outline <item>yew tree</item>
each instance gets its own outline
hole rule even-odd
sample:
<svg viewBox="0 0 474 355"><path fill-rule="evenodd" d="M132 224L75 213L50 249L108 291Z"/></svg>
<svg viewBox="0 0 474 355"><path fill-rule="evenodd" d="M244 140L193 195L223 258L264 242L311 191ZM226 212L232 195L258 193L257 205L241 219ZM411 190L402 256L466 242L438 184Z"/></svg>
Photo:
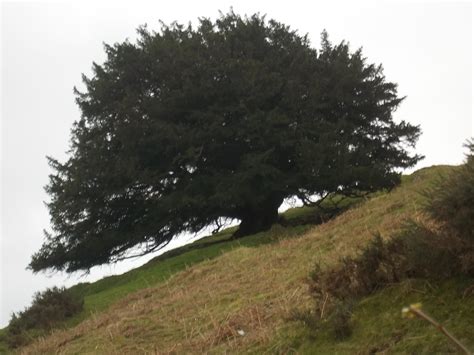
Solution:
<svg viewBox="0 0 474 355"><path fill-rule="evenodd" d="M145 27L138 28L138 40L104 46L108 58L101 65L94 63L92 77L83 76L84 89L75 92L82 115L73 125L69 157L64 163L48 157L53 172L46 190L51 199L48 204L52 227L41 249L33 255L30 267L35 271L46 269L72 271L89 269L93 266L120 260L133 253L144 254L159 249L183 232L197 232L227 218L241 221L236 237L267 229L278 220L278 208L286 198L297 197L305 203L334 192L345 194L393 187L399 182L401 169L413 166L421 157L410 152L420 133L419 127L393 119L393 113L403 100L397 93L397 85L386 80L381 65L369 64L360 49L352 52L345 41L334 46L323 31L320 50L313 48L308 38L278 22L259 15L244 18L230 11L214 21L202 18L195 27L177 24L163 25L158 32L151 32Z"/></svg>

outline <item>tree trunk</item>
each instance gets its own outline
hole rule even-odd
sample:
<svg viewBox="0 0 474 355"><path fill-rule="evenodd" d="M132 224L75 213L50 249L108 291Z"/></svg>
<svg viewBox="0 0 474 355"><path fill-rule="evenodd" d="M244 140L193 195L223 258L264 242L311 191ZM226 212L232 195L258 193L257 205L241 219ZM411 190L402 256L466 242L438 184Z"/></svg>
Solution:
<svg viewBox="0 0 474 355"><path fill-rule="evenodd" d="M270 229L272 225L278 222L278 209L283 201L283 197L274 197L266 199L260 206L249 206L243 209L241 216L241 222L238 229L233 236L235 238L239 238L244 236L253 234Z"/></svg>

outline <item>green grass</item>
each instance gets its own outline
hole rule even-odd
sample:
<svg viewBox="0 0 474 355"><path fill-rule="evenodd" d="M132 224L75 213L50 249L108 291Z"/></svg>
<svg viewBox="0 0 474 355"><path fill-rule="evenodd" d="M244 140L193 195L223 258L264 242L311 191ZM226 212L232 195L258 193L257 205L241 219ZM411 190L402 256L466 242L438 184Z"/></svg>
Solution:
<svg viewBox="0 0 474 355"><path fill-rule="evenodd" d="M81 315L71 320L71 325L89 316L91 312L100 312L116 301L130 293L145 288L150 287L167 280L174 274L198 263L215 258L224 253L239 247L255 247L278 240L279 230L272 230L234 240L229 240L235 228L229 228L216 235L207 237L185 246L170 251L153 259L143 266L120 275L107 277L91 284L81 284L72 287L73 292L84 297L84 310ZM309 227L300 226L296 227L283 228L291 235L297 235L302 233Z"/></svg>
<svg viewBox="0 0 474 355"><path fill-rule="evenodd" d="M212 236L205 237L195 242L169 251L151 260L142 266L120 275L107 277L92 283L80 283L70 288L73 294L84 297L84 308L82 312L72 318L64 324L59 325L60 328L74 326L90 316L104 310L118 300L135 291L153 286L170 278L173 274L185 269L197 263L214 258L228 251L240 246L254 246L270 242L275 236L270 233L261 233L264 235L255 235L231 241L229 240L237 227L230 227ZM0 353L6 353L8 349L5 339L7 328L0 329ZM303 230L299 228L294 230Z"/></svg>
<svg viewBox="0 0 474 355"><path fill-rule="evenodd" d="M69 352L91 352L100 344L103 350L131 353L145 349L152 352L157 338L166 350L179 343L185 353L199 344L205 352L286 352L294 350L304 353L368 353L373 350L407 353L447 351L453 349L434 329L418 320L404 321L400 316L401 308L413 302L423 302L424 308L470 346L474 337L469 334L474 297L461 301L462 292L472 280L461 279L438 283L429 283L422 280L405 282L383 290L365 299L356 306L353 313L354 334L344 341L336 341L325 324L316 332L310 330L299 322L288 321L285 315L292 308L310 302L304 287L304 280L315 261L332 266L344 255L352 253L372 237L373 230L388 233L400 227L404 218L415 215L426 199L418 193L430 187L440 176L454 168L443 166L420 170L402 179L402 186L391 193L377 193L366 198L339 200L337 196L324 202L330 204L337 201L341 207L355 207L331 222L315 227L307 223L315 220L319 210L313 207L293 208L283 214L288 226L276 226L269 231L235 240L231 239L235 227L167 252L144 265L121 275L108 277L93 283L83 283L72 287L72 291L84 297L85 307L83 312L69 321L64 327L76 327L51 341L50 350L57 344L65 343ZM267 324L261 329L252 322L257 339L242 344L232 338L220 343L220 331L232 328L235 321L246 324L244 320L253 319L254 312L268 313ZM187 334L187 327L201 329L196 341ZM115 350L106 347L112 337L110 330L114 331ZM5 350L1 337L5 330L0 330L0 352ZM176 292L172 294L162 287L164 283ZM210 289L203 296L201 288L207 284ZM182 288L189 290L189 295L180 293ZM128 331L136 338L127 338ZM210 338L213 347L206 347ZM128 307L136 302L137 309ZM208 304L207 296L214 300ZM182 315L174 319L174 313ZM302 299L299 303L292 299Z"/></svg>
<svg viewBox="0 0 474 355"><path fill-rule="evenodd" d="M300 353L305 354L352 354L356 348L358 353L371 353L387 351L391 353L413 354L456 353L456 348L449 340L430 324L423 320L402 318L401 313L402 308L411 304L421 302L424 311L441 323L464 344L470 349L474 349L474 313L474 297L462 297L465 290L472 285L473 279L460 278L446 281L409 280L384 289L365 299L356 305L352 313L353 333L349 338L342 341L337 340L327 323L321 323L320 329L312 329L303 325L299 322L289 323L282 332L281 347L286 348L288 343Z"/></svg>
<svg viewBox="0 0 474 355"><path fill-rule="evenodd" d="M92 283L80 283L70 288L73 294L84 297L84 308L82 312L58 327L62 328L74 326L90 316L104 310L118 300L133 292L162 283L168 279L174 274L201 262L215 258L238 247L255 247L279 240L282 228L288 236L298 235L305 232L309 226L297 226L295 227L284 227L233 240L231 238L237 227L231 227L213 235L205 237L186 245L166 252L150 261L142 266L120 275L107 277ZM0 329L0 354L8 349L4 339L7 328ZM286 218L292 220L293 215Z"/></svg>

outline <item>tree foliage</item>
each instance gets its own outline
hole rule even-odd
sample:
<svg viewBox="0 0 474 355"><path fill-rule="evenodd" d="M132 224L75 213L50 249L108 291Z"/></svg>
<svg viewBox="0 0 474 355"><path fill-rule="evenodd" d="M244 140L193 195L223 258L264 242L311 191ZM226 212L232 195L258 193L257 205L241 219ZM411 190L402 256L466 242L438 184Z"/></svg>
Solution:
<svg viewBox="0 0 474 355"><path fill-rule="evenodd" d="M47 190L51 198L49 205L53 229L40 251L34 255L30 266L36 271L49 268L71 272L124 258L136 246L145 254L165 245L181 232L195 232L224 218L241 220L238 236L269 228L278 218L277 209L285 198L295 196L308 204L315 195L322 196L334 192L346 194L392 187L400 181L396 169L413 166L421 157L407 153L407 148L414 145L420 133L420 129L405 122L394 122L392 114L404 98L397 96L397 85L386 80L381 66L368 63L360 49L352 53L346 41L334 46L323 31L320 51L312 48L307 36L302 36L285 25L258 15L243 17L231 12L213 21L202 18L196 28L175 23L169 26L163 24L159 32L151 32L145 27L139 27L137 43L124 42L105 46L107 58L104 64L93 64L93 77L83 77L85 91L75 93L83 116L74 124L69 159L63 163L49 157L53 170Z"/></svg>

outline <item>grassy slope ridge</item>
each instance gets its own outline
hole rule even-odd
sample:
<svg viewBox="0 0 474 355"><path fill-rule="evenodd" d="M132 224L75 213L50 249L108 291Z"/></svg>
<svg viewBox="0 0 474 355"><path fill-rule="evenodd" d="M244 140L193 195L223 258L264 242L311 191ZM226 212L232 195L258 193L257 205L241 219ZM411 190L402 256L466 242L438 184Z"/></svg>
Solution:
<svg viewBox="0 0 474 355"><path fill-rule="evenodd" d="M422 218L420 211L423 199L419 192L434 182L440 173L453 168L440 166L421 170L405 178L402 186L387 194L378 195L332 220L319 226L275 227L270 231L235 241L226 241L231 232L225 232L155 259L142 267L120 276L107 278L94 283L75 286L74 291L85 295L86 310L69 324L69 329L61 330L22 349L26 353L62 352L69 353L97 352L101 353L172 352L287 352L293 350L310 353L363 353L387 350L405 352L444 352L453 350L446 340L428 325L416 320L409 322L400 318L400 311L403 306L415 301L422 301L426 310L445 324L456 335L470 347L474 347L474 339L470 325L473 321L474 297L462 298L462 292L472 280L459 279L437 284L414 280L390 287L365 299L353 310L354 334L347 340L339 342L323 331L315 336L298 322L289 320L293 311L307 309L311 304L305 280L316 262L327 268L338 262L342 256L354 254L378 231L385 237L403 228L406 218Z"/></svg>

